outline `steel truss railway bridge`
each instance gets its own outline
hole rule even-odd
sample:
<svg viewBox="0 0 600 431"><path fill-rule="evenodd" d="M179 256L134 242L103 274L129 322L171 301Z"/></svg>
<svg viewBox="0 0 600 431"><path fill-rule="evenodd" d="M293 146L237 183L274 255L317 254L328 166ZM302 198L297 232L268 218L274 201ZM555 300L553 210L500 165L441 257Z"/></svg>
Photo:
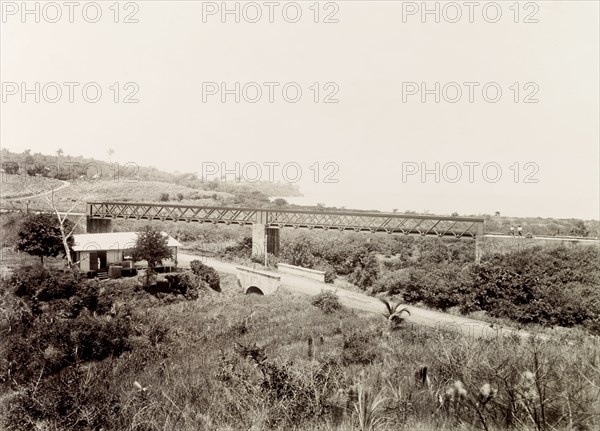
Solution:
<svg viewBox="0 0 600 431"><path fill-rule="evenodd" d="M470 217L454 217L354 211L325 211L260 208L224 207L118 202L88 202L86 205L87 233L112 232L112 219L209 223L231 225L252 226L252 254L256 257L264 256L265 250L276 255L279 253L279 232L281 228L296 228L363 232L446 237L475 239L475 259L480 260L483 253L484 218Z"/></svg>

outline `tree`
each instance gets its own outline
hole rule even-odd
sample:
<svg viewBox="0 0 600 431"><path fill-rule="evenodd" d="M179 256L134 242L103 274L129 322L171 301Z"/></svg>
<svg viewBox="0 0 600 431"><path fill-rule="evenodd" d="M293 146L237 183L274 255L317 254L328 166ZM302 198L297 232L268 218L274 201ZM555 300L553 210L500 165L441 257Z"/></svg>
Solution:
<svg viewBox="0 0 600 431"><path fill-rule="evenodd" d="M54 215L46 213L29 215L24 222L19 233L19 238L17 244L17 249L26 252L31 255L40 257L42 266L44 256L53 257L58 256L61 252L70 260L70 250L74 241L71 235L67 236L65 240L67 246L66 250L63 242L62 227ZM74 228L73 223L69 220L64 220L64 229L72 232Z"/></svg>
<svg viewBox="0 0 600 431"><path fill-rule="evenodd" d="M162 264L162 260L172 258L172 253L168 246L168 239L162 233L151 226L145 226L139 233L134 247L131 254L134 261L146 260L148 265L148 273L147 282L149 279L149 275L154 272L154 268Z"/></svg>
<svg viewBox="0 0 600 431"><path fill-rule="evenodd" d="M56 221L58 222L58 227L65 255L67 259L67 264L69 268L73 267L75 263L73 262L71 254L71 245L69 241L78 226L85 216L83 213L74 224L68 218L72 214L76 207L86 200L88 195L80 195L77 199L71 198L69 199L71 206L65 211L59 211L60 202L56 198L54 191L49 194L42 193L40 196L44 199L56 217ZM31 189L32 194L35 193Z"/></svg>
<svg viewBox="0 0 600 431"><path fill-rule="evenodd" d="M278 207L282 207L287 205L288 203L285 199L281 198L277 198L272 202Z"/></svg>
<svg viewBox="0 0 600 431"><path fill-rule="evenodd" d="M26 149L23 153L23 163L26 165L30 165L34 164L35 161L32 155L31 156L31 151L30 149Z"/></svg>
<svg viewBox="0 0 600 431"><path fill-rule="evenodd" d="M109 148L107 152L109 157L109 163L112 163L112 156L115 152L116 151L112 148Z"/></svg>
<svg viewBox="0 0 600 431"><path fill-rule="evenodd" d="M570 234L575 236L582 237L586 237L589 235L589 231L582 220L577 220L574 224L570 231Z"/></svg>

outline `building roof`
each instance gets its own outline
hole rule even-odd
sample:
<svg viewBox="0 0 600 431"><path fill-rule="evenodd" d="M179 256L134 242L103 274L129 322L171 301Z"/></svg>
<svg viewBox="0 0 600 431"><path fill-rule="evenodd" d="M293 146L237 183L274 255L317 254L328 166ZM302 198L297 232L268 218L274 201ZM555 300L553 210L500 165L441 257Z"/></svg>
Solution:
<svg viewBox="0 0 600 431"><path fill-rule="evenodd" d="M74 239L74 246L71 248L75 251L119 250L123 250L133 248L137 240L138 234L137 232L115 232L113 233L79 234L73 235ZM163 236L167 237L169 247L178 247L183 245L170 236L165 232L161 232Z"/></svg>

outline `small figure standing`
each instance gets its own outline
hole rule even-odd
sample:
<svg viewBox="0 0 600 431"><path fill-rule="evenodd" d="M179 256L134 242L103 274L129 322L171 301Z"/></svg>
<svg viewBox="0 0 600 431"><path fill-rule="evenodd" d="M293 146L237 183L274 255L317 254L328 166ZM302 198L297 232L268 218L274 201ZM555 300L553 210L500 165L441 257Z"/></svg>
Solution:
<svg viewBox="0 0 600 431"><path fill-rule="evenodd" d="M515 236L514 226L511 225L510 228L510 232L511 236L515 237L513 236Z"/></svg>
<svg viewBox="0 0 600 431"><path fill-rule="evenodd" d="M522 236L522 226L520 225L519 224L517 229L518 231L518 236Z"/></svg>

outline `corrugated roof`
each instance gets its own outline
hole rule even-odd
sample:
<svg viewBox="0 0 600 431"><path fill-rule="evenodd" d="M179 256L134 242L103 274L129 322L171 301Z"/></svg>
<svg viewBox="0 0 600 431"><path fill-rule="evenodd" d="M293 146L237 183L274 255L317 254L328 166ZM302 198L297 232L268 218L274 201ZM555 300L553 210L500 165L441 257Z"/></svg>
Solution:
<svg viewBox="0 0 600 431"><path fill-rule="evenodd" d="M116 232L112 233L81 234L73 235L74 242L73 251L79 251L113 250L121 250L133 248L137 240L138 234L137 232ZM178 247L183 245L170 236L165 232L161 232L163 236L168 237L168 247Z"/></svg>

